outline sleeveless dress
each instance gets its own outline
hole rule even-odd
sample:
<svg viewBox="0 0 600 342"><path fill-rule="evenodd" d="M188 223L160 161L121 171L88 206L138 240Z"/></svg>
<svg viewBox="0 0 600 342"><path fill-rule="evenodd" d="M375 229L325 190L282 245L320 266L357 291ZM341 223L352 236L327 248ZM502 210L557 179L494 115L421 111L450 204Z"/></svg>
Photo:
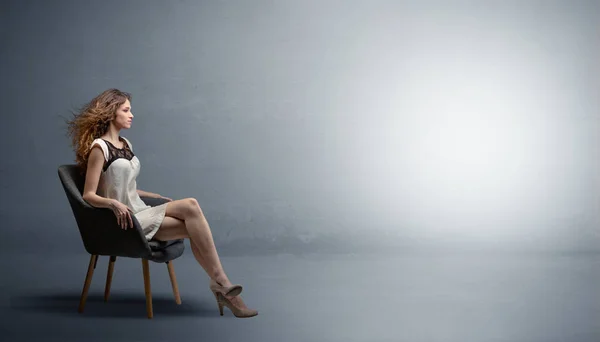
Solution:
<svg viewBox="0 0 600 342"><path fill-rule="evenodd" d="M103 167L99 181L97 193L100 196L117 200L132 209L133 213L140 224L147 240L150 240L155 235L164 219L167 203L153 207L145 204L136 191L137 189L136 179L139 174L141 166L138 158L134 155L132 146L128 139L122 137L118 138L124 143L124 147L120 149L116 147L108 141L101 138L95 139L90 146L90 151L95 145L99 145L104 153L105 163Z"/></svg>

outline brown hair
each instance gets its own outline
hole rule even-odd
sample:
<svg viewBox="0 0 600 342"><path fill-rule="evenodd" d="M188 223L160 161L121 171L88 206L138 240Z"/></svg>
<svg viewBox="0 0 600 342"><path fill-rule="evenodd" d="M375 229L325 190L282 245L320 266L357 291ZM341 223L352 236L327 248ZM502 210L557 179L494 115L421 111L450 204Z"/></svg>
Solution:
<svg viewBox="0 0 600 342"><path fill-rule="evenodd" d="M79 167L82 174L85 174L89 155L89 149L93 140L98 138L105 134L108 130L111 122L115 117L117 109L127 101L125 100L131 100L131 94L113 88L104 91L89 102L80 109L72 112L73 116L73 120L67 120L67 135L71 137L71 144L75 152L76 157L75 161Z"/></svg>

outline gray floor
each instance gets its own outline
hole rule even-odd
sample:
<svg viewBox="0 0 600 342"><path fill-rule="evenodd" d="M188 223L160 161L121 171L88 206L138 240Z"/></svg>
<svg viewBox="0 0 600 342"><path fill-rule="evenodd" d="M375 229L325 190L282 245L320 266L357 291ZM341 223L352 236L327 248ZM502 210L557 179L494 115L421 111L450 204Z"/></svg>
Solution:
<svg viewBox="0 0 600 342"><path fill-rule="evenodd" d="M134 259L117 259L110 302L102 301L108 258L99 259L84 315L76 312L88 260L87 255L12 255L10 263L3 256L7 278L2 279L2 341L352 341L478 341L508 341L512 342L547 341L591 342L600 340L600 255L458 255L454 254L362 255L278 255L254 257L223 257L223 262L233 281L245 284L243 296L248 305L261 311L258 317L238 320L226 309L224 318L219 316L216 304L207 286L208 278L196 265L189 250L174 263L183 302L180 307L174 303L166 267L160 264L150 264L155 316L153 320L146 320L141 262Z"/></svg>

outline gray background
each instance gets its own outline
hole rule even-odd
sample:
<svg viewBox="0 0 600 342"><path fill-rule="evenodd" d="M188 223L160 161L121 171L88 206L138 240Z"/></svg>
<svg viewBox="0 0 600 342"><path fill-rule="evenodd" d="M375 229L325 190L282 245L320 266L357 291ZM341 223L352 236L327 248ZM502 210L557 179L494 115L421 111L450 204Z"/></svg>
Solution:
<svg viewBox="0 0 600 342"><path fill-rule="evenodd" d="M453 2L363 1L342 2L156 1L95 2L63 1L4 1L2 13L2 89L4 117L2 187L8 201L0 209L10 239L29 233L53 248L79 249L72 216L57 178L56 166L74 161L61 117L111 86L133 93L133 127L121 133L131 140L143 166L137 183L141 189L174 198L195 197L202 204L220 246L236 243L249 254L259 249L328 242L351 250L353 244L403 243L411 245L474 246L563 250L596 249L598 245L598 63L598 1Z"/></svg>
<svg viewBox="0 0 600 342"><path fill-rule="evenodd" d="M75 162L63 118L108 87L133 93L133 128L120 134L130 139L142 164L138 188L176 199L195 196L204 210L225 263L245 283L255 284L253 303L284 320L262 278L269 269L293 285L313 272L334 287L346 279L355 286L352 298L372 296L370 279L384 285L409 273L427 270L441 278L423 276L410 285L397 285L407 297L385 307L393 317L402 306L415 321L395 333L383 334L388 325L364 328L380 335L359 335L345 316L319 337L326 340L448 340L590 341L599 339L598 301L587 298L598 290L599 213L598 143L600 72L599 1L179 1L2 1L0 7L0 94L2 102L1 167L3 252L21 261L11 265L12 277L3 283L5 303L14 309L29 303L54 303L25 313L43 320L66 300L64 313L75 309L87 262L72 213L57 176L57 166ZM508 304L498 293L525 274L530 284L508 298L534 299L530 311L505 312L511 323L460 330L449 318L462 317L449 310L444 318L439 309L474 299L466 294L479 293L480 311L464 308L476 319L489 310L486 299ZM275 335L272 323L246 323L253 332L239 330L239 335L258 340L275 339L311 340L319 322L318 310L306 309L305 331L278 321ZM141 274L131 276L133 295L120 302L127 308L134 301L132 317L144 316ZM455 256L472 251L468 259L432 268L426 259L395 259L398 255ZM432 306L417 311L432 322L419 321L409 301L420 297L408 290L422 288ZM309 302L320 289L316 284L300 282L297 303ZM178 272L199 274L188 248ZM129 323L106 330L98 339L121 337ZM482 283L500 286L480 293L464 285ZM43 272L73 272L71 278L53 273L53 282L41 281ZM398 269L397 277L372 278L361 272L386 273ZM455 304L438 302L442 293L454 293ZM490 265L464 266L500 254ZM534 297L550 284L558 287L546 297ZM182 309L164 309L163 316L178 316ZM517 255L535 255L535 261L509 259ZM122 265L139 271L138 262L122 260ZM547 298L567 299L549 309ZM93 329L94 320L78 324L79 329ZM47 295L70 284L72 292ZM322 308L334 310L347 296ZM143 320L138 328L156 337ZM164 283L166 308L170 301L168 283ZM340 262L334 254L358 258ZM443 283L458 273L458 283ZM373 320L357 314L356 323ZM352 302L344 312L357 312ZM69 339L54 331L57 341ZM36 260L50 256L42 267ZM543 321L527 325L534 316Z"/></svg>

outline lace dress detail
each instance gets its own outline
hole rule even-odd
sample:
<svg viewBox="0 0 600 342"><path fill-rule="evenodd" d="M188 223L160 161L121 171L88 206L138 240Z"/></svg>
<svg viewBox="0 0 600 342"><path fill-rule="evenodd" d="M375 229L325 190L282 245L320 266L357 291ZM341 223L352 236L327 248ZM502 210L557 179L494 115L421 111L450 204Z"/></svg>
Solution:
<svg viewBox="0 0 600 342"><path fill-rule="evenodd" d="M106 142L108 147L109 153L109 160L105 164L102 171L106 171L112 162L113 162L119 158L123 158L130 161L133 159L134 155L126 141L122 140L124 147L120 149L116 147L108 141L104 139L101 139Z"/></svg>
<svg viewBox="0 0 600 342"><path fill-rule="evenodd" d="M100 138L94 140L91 145L90 149L97 145L101 147L104 154L105 163L100 176L97 193L100 196L114 199L122 203L131 208L136 218L139 222L142 228L144 234L149 241L160 228L165 215L167 203L153 207L146 205L137 193L137 186L136 179L139 174L141 167L139 160L135 155L131 144L128 139L119 136L119 140L123 142L123 148L118 148L108 141Z"/></svg>

